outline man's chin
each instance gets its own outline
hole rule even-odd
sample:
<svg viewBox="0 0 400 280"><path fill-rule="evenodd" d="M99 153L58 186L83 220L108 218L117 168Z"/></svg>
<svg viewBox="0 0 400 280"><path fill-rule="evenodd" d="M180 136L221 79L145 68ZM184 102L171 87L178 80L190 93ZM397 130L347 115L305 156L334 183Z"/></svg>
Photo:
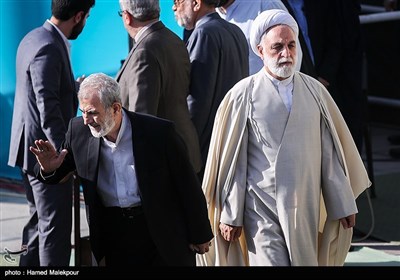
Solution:
<svg viewBox="0 0 400 280"><path fill-rule="evenodd" d="M284 69L280 68L280 71L277 71L276 75L282 78L289 78L294 72L294 70L291 66L290 68L286 67L285 68L287 69Z"/></svg>
<svg viewBox="0 0 400 280"><path fill-rule="evenodd" d="M90 128L91 133L93 137L98 138L102 137L102 135L101 131L99 132L92 128Z"/></svg>

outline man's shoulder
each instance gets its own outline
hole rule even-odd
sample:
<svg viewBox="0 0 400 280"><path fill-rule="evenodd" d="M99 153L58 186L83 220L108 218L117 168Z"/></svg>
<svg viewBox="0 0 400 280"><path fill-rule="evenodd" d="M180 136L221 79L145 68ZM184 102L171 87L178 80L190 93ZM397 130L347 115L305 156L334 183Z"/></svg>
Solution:
<svg viewBox="0 0 400 280"><path fill-rule="evenodd" d="M235 103L244 101L246 96L244 93L252 86L256 77L256 75L252 75L245 78L239 81L231 88L227 94L228 98L233 102Z"/></svg>
<svg viewBox="0 0 400 280"><path fill-rule="evenodd" d="M152 129L156 127L168 127L174 124L173 123L173 122L169 120L152 115L143 113L129 111L125 111L125 112L132 122L133 121L142 124L151 128Z"/></svg>
<svg viewBox="0 0 400 280"><path fill-rule="evenodd" d="M24 36L19 45L19 47L23 49L25 47L27 48L26 51L33 52L38 49L44 48L58 48L57 40L56 39L56 35L52 32L51 32L42 26L41 26L32 30Z"/></svg>
<svg viewBox="0 0 400 280"><path fill-rule="evenodd" d="M218 17L214 17L210 20L202 24L198 27L194 28L198 30L203 30L212 33L238 33L242 34L243 32L237 25L226 20L225 20L218 15Z"/></svg>
<svg viewBox="0 0 400 280"><path fill-rule="evenodd" d="M142 50L151 50L153 51L162 50L163 48L160 49L160 44L165 47L168 46L173 46L174 48L178 47L182 49L182 50L186 50L186 47L184 43L181 38L168 28L165 25L164 27L151 30L150 29L148 34L144 36L140 43L138 44L137 49Z"/></svg>
<svg viewBox="0 0 400 280"><path fill-rule="evenodd" d="M228 46L231 48L247 48L247 41L245 36L242 30L238 26L223 19L221 17L208 21L195 28L192 33L188 40L188 44L199 45L204 46L205 44L212 45L218 45L219 47Z"/></svg>
<svg viewBox="0 0 400 280"><path fill-rule="evenodd" d="M244 89L251 85L251 82L252 84L255 78L256 80L257 76L257 72L256 74L246 77L237 82L232 88L231 90L235 91Z"/></svg>
<svg viewBox="0 0 400 280"><path fill-rule="evenodd" d="M323 86L318 80L311 76L307 74L297 71L294 73L296 74L294 75L298 77L306 83L314 84L318 86L318 87Z"/></svg>
<svg viewBox="0 0 400 280"><path fill-rule="evenodd" d="M70 126L71 126L75 129L81 129L86 128L88 127L84 124L82 116L78 116L73 118L70 120Z"/></svg>
<svg viewBox="0 0 400 280"><path fill-rule="evenodd" d="M316 79L311 76L308 75L300 72L296 72L294 77L298 81L296 82L300 82L304 84L301 88L304 89L308 89L308 91L312 92L313 95L323 101L330 100L331 98L329 93L325 86L320 82Z"/></svg>

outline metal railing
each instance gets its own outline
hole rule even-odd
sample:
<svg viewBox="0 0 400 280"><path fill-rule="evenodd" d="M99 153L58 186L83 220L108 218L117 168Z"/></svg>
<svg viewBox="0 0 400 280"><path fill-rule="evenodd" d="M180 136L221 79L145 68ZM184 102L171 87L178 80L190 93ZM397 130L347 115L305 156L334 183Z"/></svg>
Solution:
<svg viewBox="0 0 400 280"><path fill-rule="evenodd" d="M360 15L360 23L363 24L367 24L379 22L389 21L400 20L400 11L394 11L390 12L384 12L369 14L364 15Z"/></svg>

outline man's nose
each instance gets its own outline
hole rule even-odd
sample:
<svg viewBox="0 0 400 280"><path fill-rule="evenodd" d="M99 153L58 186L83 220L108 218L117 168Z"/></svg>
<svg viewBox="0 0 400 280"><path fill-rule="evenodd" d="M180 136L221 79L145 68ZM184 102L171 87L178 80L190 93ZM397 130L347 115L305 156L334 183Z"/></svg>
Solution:
<svg viewBox="0 0 400 280"><path fill-rule="evenodd" d="M91 124L93 122L93 118L87 116L87 114L82 114L84 123L86 125Z"/></svg>
<svg viewBox="0 0 400 280"><path fill-rule="evenodd" d="M285 46L282 51L282 56L287 57L291 56L290 50L288 46Z"/></svg>

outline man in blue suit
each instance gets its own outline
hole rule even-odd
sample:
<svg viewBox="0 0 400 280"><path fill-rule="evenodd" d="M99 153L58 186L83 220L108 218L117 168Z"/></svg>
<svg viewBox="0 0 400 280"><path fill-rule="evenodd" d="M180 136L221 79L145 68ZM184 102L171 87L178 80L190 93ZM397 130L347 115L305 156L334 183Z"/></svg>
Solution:
<svg viewBox="0 0 400 280"><path fill-rule="evenodd" d="M72 212L72 178L68 177L56 188L50 188L37 180L33 172L33 168L36 162L35 156L29 150L29 146L33 144L36 139L46 139L58 148L64 139L69 120L76 116L78 104L77 93L79 82L75 81L70 62L70 44L68 40L76 39L82 31L85 25L91 9L95 5L95 0L52 0L52 16L42 26L31 31L22 40L18 48L16 62L16 87L8 165L13 167L17 166L20 168L30 212L30 219L23 229L22 242L23 248L27 248L27 253L20 257L20 266L68 266L70 261L71 247Z"/></svg>
<svg viewBox="0 0 400 280"><path fill-rule="evenodd" d="M225 95L235 83L249 75L249 50L246 38L239 27L222 19L214 9L220 4L220 0L197 0L193 1L181 0L175 0L173 7L175 17L179 25L188 30L193 30L186 44L190 55L191 69L190 86L188 100L189 109L192 120L196 128L199 139L203 164L200 176L204 171L215 115L218 107Z"/></svg>

